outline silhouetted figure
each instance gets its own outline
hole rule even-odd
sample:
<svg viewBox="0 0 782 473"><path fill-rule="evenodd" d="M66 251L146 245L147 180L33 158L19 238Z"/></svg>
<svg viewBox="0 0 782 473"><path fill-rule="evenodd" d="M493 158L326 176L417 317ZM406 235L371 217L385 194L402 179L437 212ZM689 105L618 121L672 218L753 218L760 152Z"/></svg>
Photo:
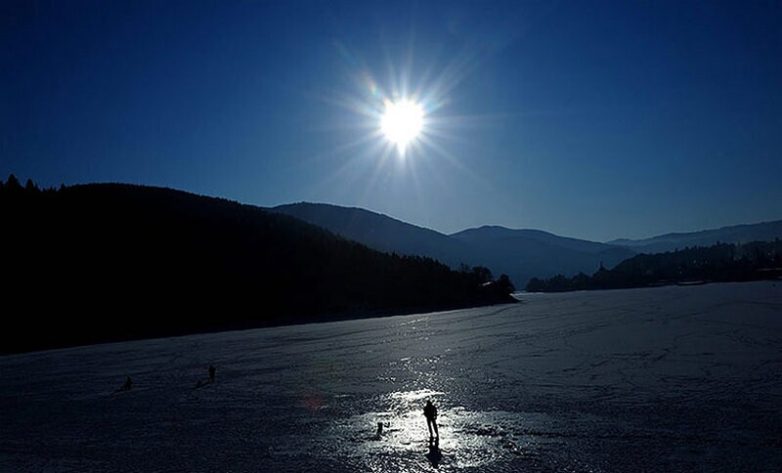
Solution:
<svg viewBox="0 0 782 473"><path fill-rule="evenodd" d="M133 384L131 378L128 376L126 376L126 379L122 386L121 385L120 391L127 391L131 390Z"/></svg>
<svg viewBox="0 0 782 473"><path fill-rule="evenodd" d="M430 400L428 400L424 409L424 415L427 420L427 425L430 435L430 440L436 436L439 442L439 436L438 427L436 422L437 414L437 410Z"/></svg>
<svg viewBox="0 0 782 473"><path fill-rule="evenodd" d="M427 456L428 460L432 463L433 468L438 468L439 464L442 459L442 454L439 448L439 439L433 440L435 441L430 440L429 445L429 450Z"/></svg>
<svg viewBox="0 0 782 473"><path fill-rule="evenodd" d="M213 383L215 380L216 368L212 365L210 365L208 369L209 381L211 383Z"/></svg>

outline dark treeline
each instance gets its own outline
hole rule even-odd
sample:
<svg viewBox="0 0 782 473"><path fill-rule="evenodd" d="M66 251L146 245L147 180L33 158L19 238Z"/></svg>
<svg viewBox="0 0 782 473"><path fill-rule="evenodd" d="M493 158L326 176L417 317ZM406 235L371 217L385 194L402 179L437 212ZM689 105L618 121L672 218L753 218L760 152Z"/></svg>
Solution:
<svg viewBox="0 0 782 473"><path fill-rule="evenodd" d="M168 189L116 184L83 185L41 190L29 180L24 187L13 177L0 184L0 213L2 220L4 322L0 351L9 352L96 342L373 315L463 307L513 301L509 294L514 289L506 277L493 282L483 267L456 272L432 259L383 254L288 216L268 212L257 207Z"/></svg>
<svg viewBox="0 0 782 473"><path fill-rule="evenodd" d="M555 292L579 290L629 288L679 283L744 281L779 278L782 273L782 241L778 240L771 242L753 242L739 245L729 244L718 244L708 247L695 247L667 253L637 255L622 262L609 271L602 267L590 277L582 273L570 278L560 275L547 279L530 279L525 290L532 292Z"/></svg>

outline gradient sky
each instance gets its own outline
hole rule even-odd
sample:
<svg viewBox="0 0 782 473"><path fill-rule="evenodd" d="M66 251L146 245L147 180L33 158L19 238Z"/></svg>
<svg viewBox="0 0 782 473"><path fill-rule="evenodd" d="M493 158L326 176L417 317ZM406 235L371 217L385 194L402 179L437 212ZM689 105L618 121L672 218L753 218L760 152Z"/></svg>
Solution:
<svg viewBox="0 0 782 473"><path fill-rule="evenodd" d="M0 174L33 179L45 186L100 181L127 182L171 187L266 206L306 200L364 207L445 233L485 224L542 229L569 236L602 240L782 219L782 2L607 1L481 2L256 2L36 1L0 2ZM425 139L401 159L377 134L377 117L366 112L382 107L382 99L407 92L423 101L429 123Z"/></svg>

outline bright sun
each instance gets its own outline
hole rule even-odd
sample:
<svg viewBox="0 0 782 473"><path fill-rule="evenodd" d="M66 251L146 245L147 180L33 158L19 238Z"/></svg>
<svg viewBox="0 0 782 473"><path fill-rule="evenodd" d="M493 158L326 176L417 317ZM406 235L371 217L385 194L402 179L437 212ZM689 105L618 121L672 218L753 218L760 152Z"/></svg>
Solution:
<svg viewBox="0 0 782 473"><path fill-rule="evenodd" d="M395 102L385 100L385 110L381 119L381 130L387 139L393 143L403 152L407 145L417 137L422 132L424 115L421 105L411 100L402 100Z"/></svg>

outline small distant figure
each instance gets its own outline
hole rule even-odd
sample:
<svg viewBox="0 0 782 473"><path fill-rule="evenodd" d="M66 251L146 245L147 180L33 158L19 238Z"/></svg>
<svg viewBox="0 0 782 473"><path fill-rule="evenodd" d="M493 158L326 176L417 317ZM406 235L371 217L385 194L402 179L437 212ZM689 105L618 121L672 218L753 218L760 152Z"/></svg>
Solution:
<svg viewBox="0 0 782 473"><path fill-rule="evenodd" d="M376 437L378 438L382 437L383 431L383 424L382 422L378 422L377 424L377 428Z"/></svg>
<svg viewBox="0 0 782 473"><path fill-rule="evenodd" d="M130 376L126 376L126 380L125 381L119 390L120 391L128 391L132 389L133 382Z"/></svg>
<svg viewBox="0 0 782 473"><path fill-rule="evenodd" d="M430 400L427 400L423 413L427 420L427 425L430 435L430 442L435 436L439 442L439 436L438 427L436 422L437 416L437 409Z"/></svg>
<svg viewBox="0 0 782 473"><path fill-rule="evenodd" d="M204 380L198 380L194 388L194 389L198 389L206 386L215 382L216 368L211 364L208 368L208 379Z"/></svg>

